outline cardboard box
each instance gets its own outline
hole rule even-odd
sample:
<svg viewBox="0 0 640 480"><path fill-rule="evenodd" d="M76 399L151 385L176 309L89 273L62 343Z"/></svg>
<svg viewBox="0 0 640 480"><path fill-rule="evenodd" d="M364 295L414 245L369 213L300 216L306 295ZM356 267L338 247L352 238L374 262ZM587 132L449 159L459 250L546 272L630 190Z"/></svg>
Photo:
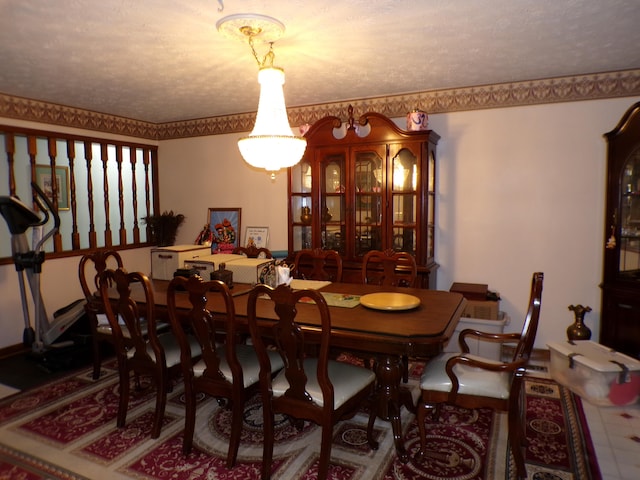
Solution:
<svg viewBox="0 0 640 480"><path fill-rule="evenodd" d="M184 268L184 261L190 259L211 254L211 248L198 245L176 245L178 246L157 247L151 249L151 275L153 279L164 280L171 280L175 271L180 268Z"/></svg>
<svg viewBox="0 0 640 480"><path fill-rule="evenodd" d="M184 261L185 268L197 269L199 275L203 280L207 281L211 279L211 273L219 268L220 263L228 264L230 262L246 258L244 255L236 254L213 254Z"/></svg>
<svg viewBox="0 0 640 480"><path fill-rule="evenodd" d="M454 282L450 288L450 292L454 292L462 294L467 301L467 304L462 314L462 317L480 319L495 320L499 320L499 301L500 297L498 293L489 291L487 284L480 284L466 283Z"/></svg>
<svg viewBox="0 0 640 480"><path fill-rule="evenodd" d="M589 402L599 406L619 406L637 403L640 393L640 361L615 351L601 344L591 341L566 341L562 343L549 343L550 355L550 373L552 378Z"/></svg>
<svg viewBox="0 0 640 480"><path fill-rule="evenodd" d="M450 288L450 292L461 293L465 299L470 300L484 301L487 300L488 288L488 284L480 284L466 283L454 282Z"/></svg>
<svg viewBox="0 0 640 480"><path fill-rule="evenodd" d="M253 258L247 258L243 256L244 258L226 263L226 269L233 271L233 283L246 283L250 284L255 283L259 283L260 273L262 269L275 262L275 259Z"/></svg>
<svg viewBox="0 0 640 480"><path fill-rule="evenodd" d="M499 301L491 301L487 300L483 301L471 300L467 300L467 304L463 310L462 317L479 319L494 320L499 320Z"/></svg>
<svg viewBox="0 0 640 480"><path fill-rule="evenodd" d="M460 352L458 340L459 333L463 330L468 328L482 331L488 333L504 333L504 327L510 323L510 316L503 312L499 312L498 320L493 320L474 318L461 318L450 341L444 348L444 352ZM489 359L500 361L501 357L501 349L502 343L498 342L482 341L476 338L468 337L467 342L470 348L470 353Z"/></svg>

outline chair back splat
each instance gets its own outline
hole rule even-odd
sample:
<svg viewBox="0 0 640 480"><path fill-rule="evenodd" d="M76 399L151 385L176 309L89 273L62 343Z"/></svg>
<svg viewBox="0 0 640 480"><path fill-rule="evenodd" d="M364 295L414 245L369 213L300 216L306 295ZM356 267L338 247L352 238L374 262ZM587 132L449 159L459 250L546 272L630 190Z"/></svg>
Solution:
<svg viewBox="0 0 640 480"><path fill-rule="evenodd" d="M321 426L322 430L318 476L319 480L327 479L334 425L342 418L353 415L362 404L368 401L373 391L375 376L370 370L329 359L331 324L329 308L323 296L315 290L294 290L282 284L275 289L264 285L258 285L250 292L248 300L248 318L251 335L260 363L260 388L263 401L264 423L264 436L262 480L270 479L274 440L274 413L288 415L299 420L309 420ZM284 365L284 369L272 379L270 373L270 364L265 338L272 339ZM373 438L374 409L371 410L367 436L371 448L377 448L377 443ZM317 357L305 356L307 342L319 344ZM265 326L263 318L274 319L272 326ZM313 303L299 302L303 298L311 299Z"/></svg>
<svg viewBox="0 0 640 480"><path fill-rule="evenodd" d="M544 273L538 272L533 274L528 308L522 331L518 333L488 333L471 329L463 329L458 336L461 353L444 353L430 360L425 367L420 382L421 394L417 407L417 419L421 442L420 455L426 453L426 427L425 422L427 411L432 410L435 418L439 417L439 411L441 403L447 403L467 408L476 408L485 407L508 412L509 443L515 462L518 478L526 478L523 450L526 441L520 409L521 399L526 369L534 344L539 322ZM472 337L477 340L516 344L513 357L508 361L495 361L471 354L467 339Z"/></svg>
<svg viewBox="0 0 640 480"><path fill-rule="evenodd" d="M294 266L293 277L301 279L340 282L342 281L343 262L338 252L334 250L325 250L317 248L315 249L306 249L298 251L295 257Z"/></svg>
<svg viewBox="0 0 640 480"><path fill-rule="evenodd" d="M417 276L417 265L414 256L406 252L397 252L392 249L388 249L384 251L372 250L366 253L362 262L362 284L370 284L388 286L415 287Z"/></svg>

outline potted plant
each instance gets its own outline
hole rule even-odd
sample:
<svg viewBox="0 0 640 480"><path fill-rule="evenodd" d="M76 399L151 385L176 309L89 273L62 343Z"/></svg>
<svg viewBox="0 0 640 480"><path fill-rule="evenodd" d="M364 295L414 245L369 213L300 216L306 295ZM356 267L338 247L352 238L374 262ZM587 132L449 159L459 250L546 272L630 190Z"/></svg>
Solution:
<svg viewBox="0 0 640 480"><path fill-rule="evenodd" d="M185 216L181 214L176 214L172 211L165 211L161 214L156 214L143 217L143 220L150 230L150 239L159 246L169 246L174 245L179 226L183 223Z"/></svg>

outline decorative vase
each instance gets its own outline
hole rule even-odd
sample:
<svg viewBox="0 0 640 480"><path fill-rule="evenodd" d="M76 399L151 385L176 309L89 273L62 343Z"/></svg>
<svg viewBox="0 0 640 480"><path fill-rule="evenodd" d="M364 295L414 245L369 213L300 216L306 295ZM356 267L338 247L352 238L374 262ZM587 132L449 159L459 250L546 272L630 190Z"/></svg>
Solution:
<svg viewBox="0 0 640 480"><path fill-rule="evenodd" d="M427 113L419 109L415 109L407 114L406 123L407 121L407 131L423 131L428 130L428 117Z"/></svg>
<svg viewBox="0 0 640 480"><path fill-rule="evenodd" d="M311 214L310 207L306 206L302 206L301 214L300 219L303 224L307 225L311 224L312 217Z"/></svg>
<svg viewBox="0 0 640 480"><path fill-rule="evenodd" d="M591 331L584 323L584 315L592 310L589 306L584 306L580 305L571 305L567 308L574 312L575 322L567 328L567 334L568 340L589 340L591 337Z"/></svg>
<svg viewBox="0 0 640 480"><path fill-rule="evenodd" d="M330 212L328 207L325 207L323 211L322 219L324 223L328 223L332 218L332 216Z"/></svg>

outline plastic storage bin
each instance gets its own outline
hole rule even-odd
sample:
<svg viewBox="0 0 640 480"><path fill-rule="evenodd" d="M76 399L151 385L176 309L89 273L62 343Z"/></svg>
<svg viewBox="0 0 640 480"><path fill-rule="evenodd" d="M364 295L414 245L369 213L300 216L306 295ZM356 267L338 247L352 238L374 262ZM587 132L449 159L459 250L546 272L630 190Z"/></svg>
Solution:
<svg viewBox="0 0 640 480"><path fill-rule="evenodd" d="M214 254L187 260L184 261L185 268L188 268L197 270L199 275L206 281L211 280L211 273L218 270L220 264L223 263L228 264L228 263L247 258L243 255L237 254Z"/></svg>
<svg viewBox="0 0 640 480"><path fill-rule="evenodd" d="M589 402L599 406L626 405L636 403L640 395L640 361L634 359L593 341L567 341L562 343L549 343L550 355L550 373L552 378Z"/></svg>

